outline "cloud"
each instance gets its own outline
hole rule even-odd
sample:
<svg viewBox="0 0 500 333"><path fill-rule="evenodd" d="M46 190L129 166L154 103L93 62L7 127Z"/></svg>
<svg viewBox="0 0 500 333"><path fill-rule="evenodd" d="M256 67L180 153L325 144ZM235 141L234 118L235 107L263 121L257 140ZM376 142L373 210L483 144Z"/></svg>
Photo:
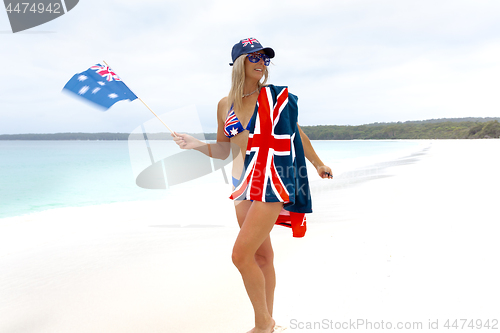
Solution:
<svg viewBox="0 0 500 333"><path fill-rule="evenodd" d="M498 82L498 41L500 3L496 1L423 1L413 2L392 0L286 1L268 1L251 7L248 3L223 0L195 1L108 1L86 0L66 15L32 30L55 32L51 33L0 34L0 42L3 46L0 60L4 66L0 82L0 133L130 131L153 116L138 102L121 102L105 113L92 109L88 105L59 92L71 76L105 59L123 80L159 114L188 105L196 104L205 130L214 132L216 128L216 105L229 89L231 48L239 39L252 36L275 49L277 55L271 67L271 83L290 86L290 91L300 96L300 121L304 124L359 124L368 122L468 116L498 116ZM0 30L8 25L6 14L0 21Z"/></svg>

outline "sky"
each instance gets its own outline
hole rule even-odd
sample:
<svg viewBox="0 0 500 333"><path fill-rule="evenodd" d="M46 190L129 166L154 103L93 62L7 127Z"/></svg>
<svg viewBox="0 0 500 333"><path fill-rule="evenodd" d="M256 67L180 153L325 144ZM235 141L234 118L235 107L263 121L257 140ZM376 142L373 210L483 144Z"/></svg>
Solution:
<svg viewBox="0 0 500 333"><path fill-rule="evenodd" d="M496 0L290 0L286 1L184 0L81 0L74 9L57 19L26 31L12 34L6 11L0 10L0 62L3 66L0 76L0 134L82 132L130 132L154 116L140 101L123 101L104 112L61 91L66 82L75 74L105 60L124 82L159 115L194 105L204 132L216 132L216 103L229 92L231 69L231 47L243 38L253 37L275 50L276 55L270 66L270 83L288 86L290 91L299 97L299 124L304 125L356 125L369 123L464 117L500 117L500 1Z"/></svg>

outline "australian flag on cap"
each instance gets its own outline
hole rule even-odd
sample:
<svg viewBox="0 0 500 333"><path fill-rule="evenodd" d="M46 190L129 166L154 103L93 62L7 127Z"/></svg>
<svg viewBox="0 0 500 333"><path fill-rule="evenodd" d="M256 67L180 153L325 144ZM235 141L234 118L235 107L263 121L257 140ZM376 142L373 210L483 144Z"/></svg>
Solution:
<svg viewBox="0 0 500 333"><path fill-rule="evenodd" d="M98 64L85 71L74 75L67 83L63 89L71 92L81 97L102 107L106 110L108 109L117 102L123 100L128 100L132 101L138 98L125 84L116 73L115 73L107 66Z"/></svg>
<svg viewBox="0 0 500 333"><path fill-rule="evenodd" d="M269 47L263 47L259 41L253 37L244 39L234 45L232 49L232 60L233 62L229 64L232 66L236 59L242 55L260 51L263 50L266 55L270 58L274 58L275 54L274 50Z"/></svg>

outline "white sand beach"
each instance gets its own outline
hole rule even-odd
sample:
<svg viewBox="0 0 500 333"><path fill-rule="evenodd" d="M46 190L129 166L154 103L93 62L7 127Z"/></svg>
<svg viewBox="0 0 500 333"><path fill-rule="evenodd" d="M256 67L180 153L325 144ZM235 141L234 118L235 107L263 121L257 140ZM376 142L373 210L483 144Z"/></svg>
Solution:
<svg viewBox="0 0 500 333"><path fill-rule="evenodd" d="M500 258L498 195L500 184L500 140L429 141L428 149L408 158L358 171L357 177L345 176L333 181L315 179L311 175L314 213L308 216L308 231L304 239L294 239L289 229L277 226L272 233L278 282L276 291L275 318L278 324L289 327L288 332L333 332L344 324L344 330L369 331L390 323L394 329L398 323L421 323L421 332L429 331L429 322L436 323L444 332L446 320L458 320L459 332L472 331L471 327L460 328L464 319L500 324L500 271L497 266ZM253 327L253 313L239 274L230 261L232 246L238 230L227 187L201 189L214 194L202 202L197 202L189 191L165 202L124 203L95 207L61 209L0 220L0 333L24 332L77 333L175 332L242 333Z"/></svg>

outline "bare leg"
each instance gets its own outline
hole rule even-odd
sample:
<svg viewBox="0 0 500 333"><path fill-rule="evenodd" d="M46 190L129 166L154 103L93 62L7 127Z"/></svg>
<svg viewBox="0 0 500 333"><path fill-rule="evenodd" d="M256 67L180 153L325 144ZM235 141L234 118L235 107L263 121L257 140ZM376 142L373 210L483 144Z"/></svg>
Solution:
<svg viewBox="0 0 500 333"><path fill-rule="evenodd" d="M274 276L274 268L270 268L271 260L263 264L262 255L268 255L271 249L269 234L272 229L282 207L283 203L267 203L256 201L250 204L246 203L241 208L237 207L238 220L243 217L239 214L238 210L242 213L247 210L238 236L234 245L232 258L235 265L241 273L247 293L253 306L255 314L255 328L250 332L257 333L267 333L272 332L274 325L274 321L271 316L272 310L272 303L269 310L267 301L273 301L275 279ZM262 267L260 267L256 260L256 253L263 246L258 257ZM269 275L269 281L266 282L264 271ZM265 289L267 284L270 289Z"/></svg>
<svg viewBox="0 0 500 333"><path fill-rule="evenodd" d="M270 236L268 236L261 246L260 246L255 255L255 259L263 274L264 274L267 306L269 313L272 317L273 313L274 294L276 283L276 279L274 265L274 254L271 242ZM242 226L249 209L252 203L251 201L238 201L240 202L235 202L236 206L235 208L239 225Z"/></svg>
<svg viewBox="0 0 500 333"><path fill-rule="evenodd" d="M255 259L265 278L265 282L266 302L269 313L272 317L273 313L274 294L276 283L276 279L274 265L274 254L271 242L270 236L268 236L261 246L260 246L255 255Z"/></svg>

